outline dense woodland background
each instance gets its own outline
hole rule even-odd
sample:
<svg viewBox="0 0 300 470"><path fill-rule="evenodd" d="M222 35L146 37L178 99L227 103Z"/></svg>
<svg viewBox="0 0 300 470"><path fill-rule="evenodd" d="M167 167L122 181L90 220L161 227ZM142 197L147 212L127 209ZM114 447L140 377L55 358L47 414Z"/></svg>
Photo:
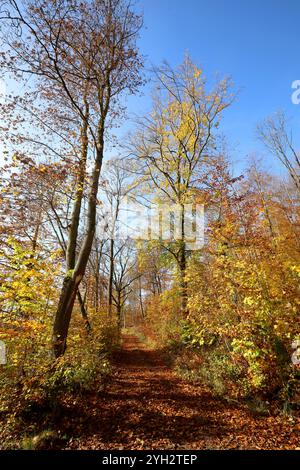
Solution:
<svg viewBox="0 0 300 470"><path fill-rule="evenodd" d="M218 130L223 114L234 104L237 92L230 79L224 78L213 84L207 82L204 71L187 55L175 70L165 62L146 75L153 85L153 103L151 113L136 118L131 134L119 139L116 130L126 116L125 95L139 93L145 81L144 59L136 46L143 20L125 0L92 0L82 3L76 0L0 1L1 35L0 71L19 85L0 105L0 133L4 155L0 173L0 337L7 347L7 365L0 365L0 408L4 446L16 446L14 432L24 435L24 417L38 409L41 421L45 413L55 418L66 396L81 396L98 387L105 387L113 373L111 354L119 348L122 329L134 331L150 348L160 349L178 374L196 383L205 384L214 396L237 402L246 402L259 411L268 413L268 405L275 403L282 416L292 416L299 406L299 368L293 343L299 340L300 210L300 161L286 117L279 112L258 125L257 134L273 157L282 163L282 177L265 172L263 163L253 157L243 175L233 174L225 138ZM180 209L181 236L177 240L115 239L110 234L124 222L121 209L125 198L145 205L176 204ZM202 249L188 250L184 229L186 204L203 204L205 209L205 242ZM99 231L107 204L114 210L104 236Z"/></svg>

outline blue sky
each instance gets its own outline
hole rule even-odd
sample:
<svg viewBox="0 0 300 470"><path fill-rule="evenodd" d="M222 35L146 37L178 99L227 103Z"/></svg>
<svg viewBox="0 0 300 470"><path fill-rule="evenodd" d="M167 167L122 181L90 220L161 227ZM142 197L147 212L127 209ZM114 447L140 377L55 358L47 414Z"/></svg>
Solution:
<svg viewBox="0 0 300 470"><path fill-rule="evenodd" d="M264 150L261 144L255 139L255 125L261 120L279 109L284 110L290 118L295 138L299 135L300 115L300 106L293 105L291 101L291 85L294 80L300 79L300 56L299 52L300 28L300 0L139 0L136 5L144 11L144 29L141 35L140 45L142 51L147 57L147 65L153 64L157 65L164 59L175 66L181 62L187 50L195 62L203 67L205 75L209 78L213 78L215 73L222 75L231 75L236 87L240 92L236 101L226 113L223 121L222 130L227 137L233 160L238 171L244 166L247 155L257 152L264 154L267 168L273 167L274 172L281 172L281 167ZM129 103L131 112L143 113L149 106L149 96L147 88L144 97L131 99ZM300 147L300 138L297 143Z"/></svg>
<svg viewBox="0 0 300 470"><path fill-rule="evenodd" d="M268 154L260 143L256 140L255 129L258 122L280 109L285 111L290 118L297 147L300 148L300 106L293 105L291 99L292 92L291 85L294 80L300 80L300 60L299 56L300 30L300 0L136 0L137 4L136 9L144 11L144 27L141 33L140 43L141 51L147 58L147 69L166 60L175 67L183 60L184 54L188 51L194 61L203 68L205 75L212 80L216 74L231 76L239 93L236 102L225 113L221 129L227 139L230 152L236 174L240 173L246 165L248 155L258 152L263 158L267 169L279 173L283 171L281 165ZM144 96L129 98L129 116L144 114L151 107L149 84L144 90ZM117 134L122 136L132 124L128 119L126 123Z"/></svg>

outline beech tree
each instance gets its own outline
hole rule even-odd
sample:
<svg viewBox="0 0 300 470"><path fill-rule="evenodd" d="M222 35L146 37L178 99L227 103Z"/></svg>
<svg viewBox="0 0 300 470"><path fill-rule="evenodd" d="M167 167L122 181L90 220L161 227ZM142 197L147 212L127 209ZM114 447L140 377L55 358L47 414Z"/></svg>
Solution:
<svg viewBox="0 0 300 470"><path fill-rule="evenodd" d="M132 285L134 281L140 278L140 274L137 268L137 260L134 251L134 246L127 241L120 241L117 246L114 255L113 286L112 297L113 303L116 308L118 326L121 327L122 317L122 313L127 300L132 291Z"/></svg>
<svg viewBox="0 0 300 470"><path fill-rule="evenodd" d="M206 180L206 171L212 158L215 154L216 145L216 132L222 113L232 102L233 96L230 90L230 83L228 79L220 80L212 90L207 90L207 84L202 72L187 56L182 64L178 69L174 70L167 64L155 71L158 85L151 113L141 121L137 132L132 140L131 151L137 162L138 170L142 175L142 181L146 180L151 193L155 191L161 201L176 205L180 210L180 218L179 223L181 234L180 238L170 251L174 256L179 267L182 298L182 313L186 312L187 306L187 287L185 279L186 265L186 244L185 223L186 219L185 205L194 201L195 189Z"/></svg>
<svg viewBox="0 0 300 470"><path fill-rule="evenodd" d="M1 3L2 7L1 18L2 22L15 30L15 36L7 35L8 52L4 60L5 66L16 74L34 74L42 96L49 104L59 102L61 107L65 107L67 118L71 120L79 139L80 152L73 209L67 237L66 260L66 274L64 279L53 328L53 349L56 358L64 354L72 311L77 292L85 272L92 247L95 232L98 190L106 140L110 129L123 110L119 98L123 92L134 93L142 82L140 75L142 61L136 46L136 39L141 26L141 17L134 13L129 2L122 0L93 0L83 3L76 0L56 0L19 3L13 0ZM86 218L82 218L82 203L84 190L88 192ZM79 244L78 233L81 223L85 234Z"/></svg>
<svg viewBox="0 0 300 470"><path fill-rule="evenodd" d="M115 239L118 234L119 215L122 208L122 203L124 198L127 198L132 188L128 181L129 175L123 167L122 168L121 162L116 159L110 161L107 170L105 181L105 194L109 204L111 217L109 230L110 234L109 247L109 269L107 293L108 305L108 311L111 316L112 312L113 298L114 263L115 257Z"/></svg>

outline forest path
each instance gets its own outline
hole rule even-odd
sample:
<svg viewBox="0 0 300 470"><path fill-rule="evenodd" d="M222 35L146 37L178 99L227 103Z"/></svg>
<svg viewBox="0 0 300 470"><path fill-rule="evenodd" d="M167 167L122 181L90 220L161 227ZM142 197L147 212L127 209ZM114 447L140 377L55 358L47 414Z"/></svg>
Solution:
<svg viewBox="0 0 300 470"><path fill-rule="evenodd" d="M111 382L104 392L94 393L84 399L80 409L77 403L76 420L72 428L72 417L63 425L71 428L74 436L68 443L67 449L195 449L256 449L295 448L297 439L290 424L282 424L282 417L272 416L255 418L244 408L214 398L208 390L180 379L165 363L161 351L147 349L136 336L127 334L123 336L122 349L114 356L115 372Z"/></svg>

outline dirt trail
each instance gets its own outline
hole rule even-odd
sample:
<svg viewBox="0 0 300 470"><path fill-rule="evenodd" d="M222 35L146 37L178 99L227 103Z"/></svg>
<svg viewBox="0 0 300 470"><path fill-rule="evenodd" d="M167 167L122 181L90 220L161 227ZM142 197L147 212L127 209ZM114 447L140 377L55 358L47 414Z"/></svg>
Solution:
<svg viewBox="0 0 300 470"><path fill-rule="evenodd" d="M178 378L172 370L165 365L161 352L149 350L134 335L125 335L123 339L123 346L115 357L115 372L111 383L104 392L91 394L83 399L83 403L76 403L76 413L71 406L65 418L64 427L72 429L74 437L68 443L67 448L76 449L225 449L268 449L293 448L297 447L297 438L295 434L295 425L283 420L280 416L253 418L246 409L235 405L231 407L226 401L214 399L208 391L199 386L188 383Z"/></svg>

